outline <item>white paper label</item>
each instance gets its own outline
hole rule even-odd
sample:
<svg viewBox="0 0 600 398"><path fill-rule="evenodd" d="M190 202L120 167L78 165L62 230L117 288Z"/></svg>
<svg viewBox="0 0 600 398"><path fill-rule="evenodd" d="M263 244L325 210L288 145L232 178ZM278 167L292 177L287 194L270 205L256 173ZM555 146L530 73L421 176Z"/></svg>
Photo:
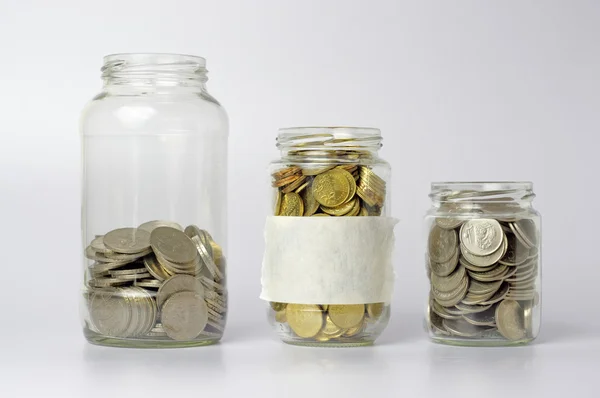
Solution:
<svg viewBox="0 0 600 398"><path fill-rule="evenodd" d="M386 217L286 217L268 216L265 228L265 250L262 268L262 290L260 298L269 301L309 304L357 304L381 302L390 302L392 294L394 281L392 261L392 252L394 244L394 236L393 229L398 220Z"/></svg>

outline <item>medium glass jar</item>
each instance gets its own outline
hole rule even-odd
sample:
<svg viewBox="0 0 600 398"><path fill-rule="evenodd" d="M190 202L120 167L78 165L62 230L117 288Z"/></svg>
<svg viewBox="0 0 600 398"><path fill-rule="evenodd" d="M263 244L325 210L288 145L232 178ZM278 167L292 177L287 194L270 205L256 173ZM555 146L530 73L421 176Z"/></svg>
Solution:
<svg viewBox="0 0 600 398"><path fill-rule="evenodd" d="M116 54L105 57L102 69L103 89L85 108L81 121L83 160L82 203L83 287L81 308L84 336L93 344L129 347L166 347L206 345L217 342L224 331L227 307L225 247L227 237L226 198L228 120L225 110L206 90L205 59L195 56L168 54Z"/></svg>
<svg viewBox="0 0 600 398"><path fill-rule="evenodd" d="M541 215L531 206L534 195L532 182L442 182L432 183L430 196L433 204L425 218L428 233L426 263L427 274L430 282L430 292L426 315L426 322L430 337L435 342L458 345L494 346L527 344L538 336L541 320Z"/></svg>
<svg viewBox="0 0 600 398"><path fill-rule="evenodd" d="M281 152L281 158L271 163L269 170L273 195L265 233L266 243L262 274L262 299L269 302L268 317L281 339L289 344L319 346L356 346L372 344L388 324L393 281L391 254L393 247L393 230L396 220L390 218L390 165L378 156L382 138L378 129L346 127L303 127L280 129L276 143Z"/></svg>

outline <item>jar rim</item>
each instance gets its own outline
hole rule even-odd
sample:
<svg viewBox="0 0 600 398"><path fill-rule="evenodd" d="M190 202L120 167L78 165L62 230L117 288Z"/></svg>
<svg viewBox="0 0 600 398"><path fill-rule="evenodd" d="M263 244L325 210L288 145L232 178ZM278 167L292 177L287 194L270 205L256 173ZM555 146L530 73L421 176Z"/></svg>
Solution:
<svg viewBox="0 0 600 398"><path fill-rule="evenodd" d="M170 65L184 65L182 64L196 65L199 67L206 67L206 59L200 56L184 54L170 53L115 53L106 55L102 58L105 65L109 64L113 64L116 62L129 62L139 64Z"/></svg>
<svg viewBox="0 0 600 398"><path fill-rule="evenodd" d="M482 192L494 191L517 190L533 190L533 182L529 181L443 181L439 182L431 182L431 191L437 191L449 189L455 191L470 190Z"/></svg>
<svg viewBox="0 0 600 398"><path fill-rule="evenodd" d="M278 137L301 136L310 136L322 134L329 134L341 137L347 135L362 137L381 137L381 132L379 128L371 127L347 126L299 126L295 127L286 127L278 129Z"/></svg>

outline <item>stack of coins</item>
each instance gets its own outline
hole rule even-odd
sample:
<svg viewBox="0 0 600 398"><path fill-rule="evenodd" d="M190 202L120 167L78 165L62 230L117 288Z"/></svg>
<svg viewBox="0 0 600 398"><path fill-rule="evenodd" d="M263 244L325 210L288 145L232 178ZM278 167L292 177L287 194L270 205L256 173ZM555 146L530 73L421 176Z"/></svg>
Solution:
<svg viewBox="0 0 600 398"><path fill-rule="evenodd" d="M513 342L532 337L532 310L539 300L536 285L538 274L539 244L537 227L532 219L514 219L478 218L465 220L456 218L436 218L429 235L428 246L428 272L431 288L428 316L429 326L434 335L477 339L488 338L502 338Z"/></svg>
<svg viewBox="0 0 600 398"><path fill-rule="evenodd" d="M91 321L96 331L102 335L123 338L135 338L168 339L183 341L196 339L219 338L224 330L227 308L227 293L225 287L225 259L220 246L214 241L209 233L193 225L184 229L178 224L167 221L151 221L134 228L120 228L94 238L85 251L86 258L96 261L88 267L86 278L88 288L86 294Z"/></svg>
<svg viewBox="0 0 600 398"><path fill-rule="evenodd" d="M325 305L291 304L271 302L271 307L275 314L275 321L282 324L287 324L293 333L295 338L303 341L323 343L325 342L336 343L354 342L368 336L368 325L376 323L384 315L386 308L385 303L378 303L351 305Z"/></svg>
<svg viewBox="0 0 600 398"><path fill-rule="evenodd" d="M293 165L279 170L272 174L273 181L272 186L277 188L274 215L279 216L380 216L383 208L386 194L386 184L384 180L375 174L370 167L353 163L339 165L335 164L320 165L313 167L302 167Z"/></svg>

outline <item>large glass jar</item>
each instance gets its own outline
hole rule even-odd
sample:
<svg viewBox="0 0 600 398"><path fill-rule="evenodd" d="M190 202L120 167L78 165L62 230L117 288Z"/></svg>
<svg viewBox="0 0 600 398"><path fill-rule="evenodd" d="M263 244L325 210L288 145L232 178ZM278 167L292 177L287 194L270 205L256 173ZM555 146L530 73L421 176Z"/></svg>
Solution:
<svg viewBox="0 0 600 398"><path fill-rule="evenodd" d="M281 158L271 163L269 170L273 197L265 229L266 248L263 262L261 298L268 302L268 317L281 339L289 344L319 346L356 346L372 344L388 324L393 281L392 257L394 220L390 216L390 165L377 155L382 141L379 129L346 127L304 127L280 129L276 143L281 152Z"/></svg>
<svg viewBox="0 0 600 398"><path fill-rule="evenodd" d="M430 282L430 293L426 316L430 338L436 342L458 345L494 346L526 344L537 337L541 320L541 215L531 206L534 196L532 182L444 182L432 183L430 196L434 204L425 218L428 233L426 263L427 274Z"/></svg>
<svg viewBox="0 0 600 398"><path fill-rule="evenodd" d="M81 308L84 334L90 343L128 347L167 347L204 345L218 342L224 330L227 306L225 250L227 237L226 198L228 120L225 110L206 90L205 59L195 56L168 54L119 54L106 56L102 67L103 89L85 108L81 122L83 161L82 201L83 287Z"/></svg>

